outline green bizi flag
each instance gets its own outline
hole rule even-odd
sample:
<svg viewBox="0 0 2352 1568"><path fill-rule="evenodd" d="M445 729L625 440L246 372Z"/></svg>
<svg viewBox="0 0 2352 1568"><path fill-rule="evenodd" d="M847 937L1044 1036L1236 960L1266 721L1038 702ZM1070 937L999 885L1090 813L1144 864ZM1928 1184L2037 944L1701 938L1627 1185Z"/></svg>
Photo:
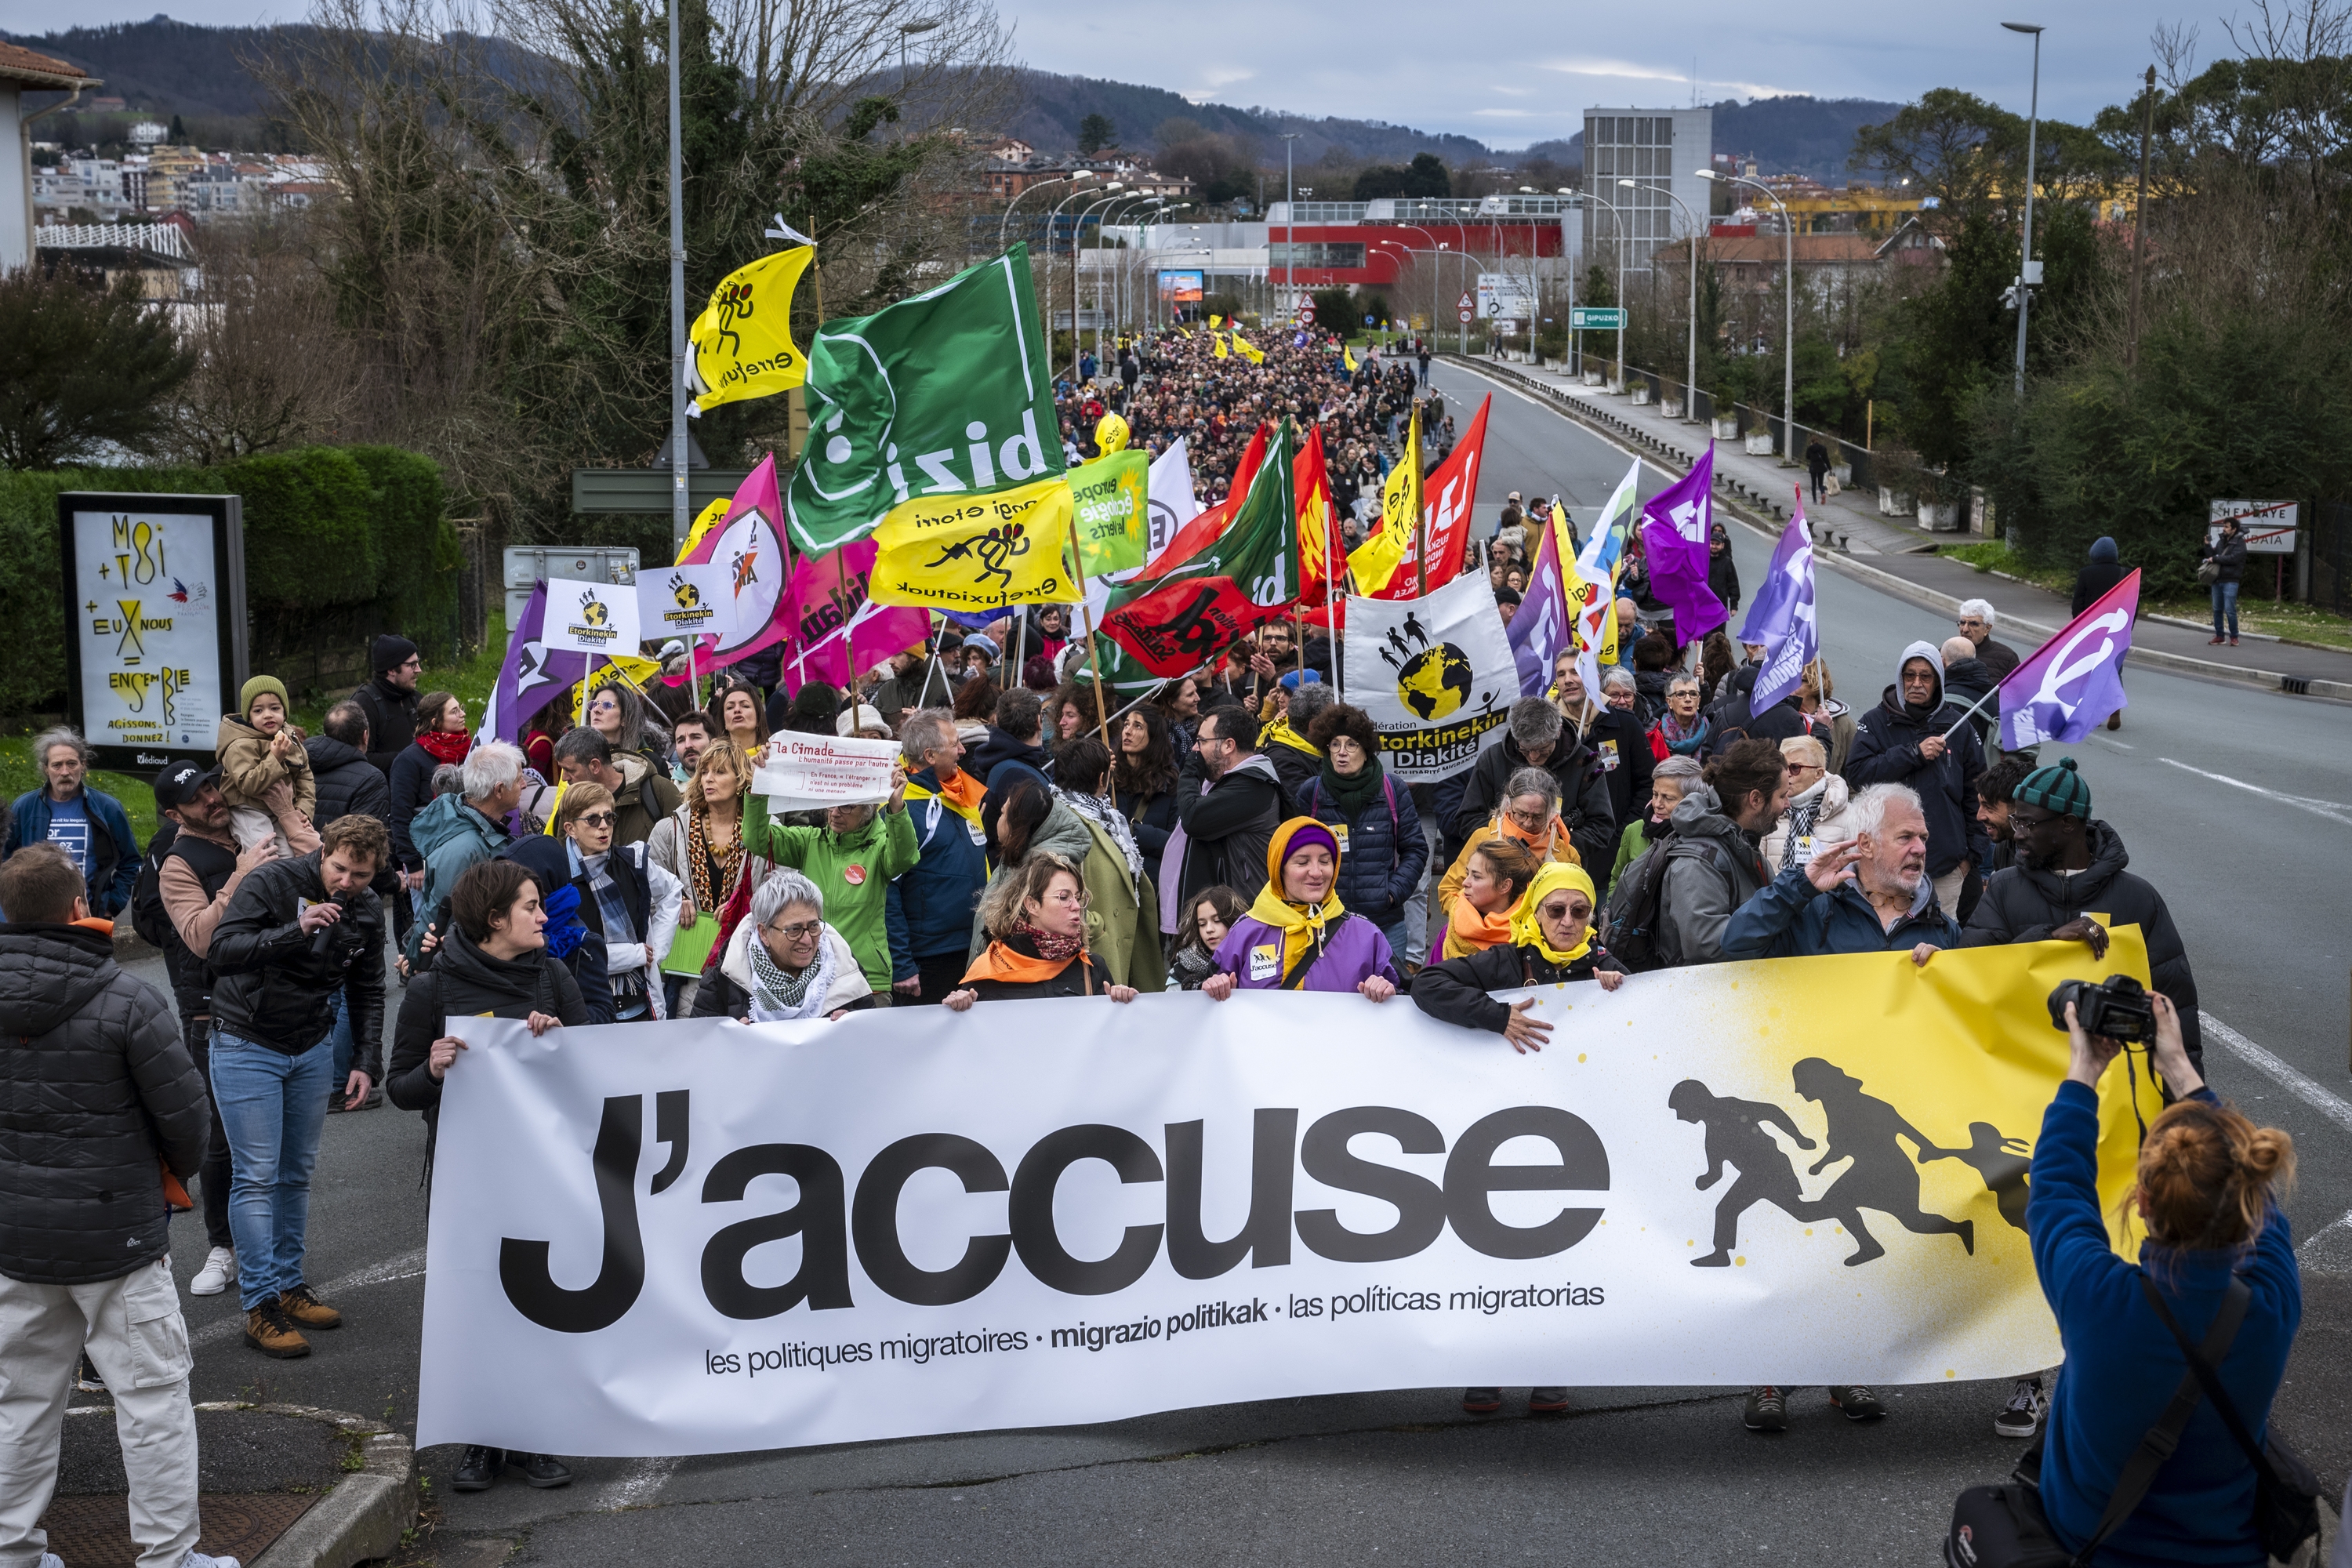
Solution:
<svg viewBox="0 0 2352 1568"><path fill-rule="evenodd" d="M864 317L831 322L817 332L808 351L809 437L785 498L792 542L809 554L820 554L868 534L894 509L912 499L951 492L986 494L1064 472L1064 462L1045 347L1024 245L967 270L935 289Z"/></svg>
<svg viewBox="0 0 2352 1568"><path fill-rule="evenodd" d="M1149 540L1149 454L1139 450L1125 450L1106 455L1069 471L1066 478L1073 495L1075 518L1084 574L1090 578L1127 572L1143 564Z"/></svg>

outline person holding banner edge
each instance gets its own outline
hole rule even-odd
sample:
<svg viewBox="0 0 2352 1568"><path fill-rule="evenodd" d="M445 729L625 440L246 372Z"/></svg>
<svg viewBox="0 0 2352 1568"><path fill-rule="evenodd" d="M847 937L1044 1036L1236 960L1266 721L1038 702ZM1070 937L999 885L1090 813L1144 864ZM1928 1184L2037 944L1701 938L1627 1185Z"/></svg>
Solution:
<svg viewBox="0 0 2352 1568"><path fill-rule="evenodd" d="M1078 868L1059 855L1041 848L1029 854L1018 870L991 885L979 913L989 943L967 969L963 985L941 1000L950 1010L962 1013L980 1001L1107 996L1115 1003L1131 1003L1139 993L1129 986L1101 984L1086 946L1086 893Z"/></svg>
<svg viewBox="0 0 2352 1568"><path fill-rule="evenodd" d="M892 961L887 924L887 892L891 882L919 863L917 837L906 805L908 781L902 760L894 769L893 790L879 811L870 802L830 806L824 827L788 826L772 822L765 797L755 791L746 797L741 831L744 849L778 866L803 870L825 893L827 917L849 943L870 986L886 1006L891 992Z"/></svg>
<svg viewBox="0 0 2352 1568"><path fill-rule="evenodd" d="M1342 847L1328 826L1310 817L1296 816L1276 826L1265 851L1265 879L1245 914L1233 925L1214 956L1219 973L1210 976L1200 988L1213 1000L1223 1001L1236 989L1271 990L1354 991L1377 1004L1389 1000L1402 984L1386 938L1367 918L1346 910L1335 892Z"/></svg>

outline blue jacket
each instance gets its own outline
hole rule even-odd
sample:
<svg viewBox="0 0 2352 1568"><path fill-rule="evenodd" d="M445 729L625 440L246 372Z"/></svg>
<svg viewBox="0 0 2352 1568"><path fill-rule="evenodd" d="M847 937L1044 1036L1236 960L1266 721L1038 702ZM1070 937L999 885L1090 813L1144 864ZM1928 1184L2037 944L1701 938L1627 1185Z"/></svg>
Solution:
<svg viewBox="0 0 2352 1568"><path fill-rule="evenodd" d="M118 801L104 793L85 787L80 797L92 825L86 896L92 916L110 919L128 906L136 882L143 853ZM44 787L17 797L11 808L4 842L0 842L0 861L21 847L47 841L52 805Z"/></svg>
<svg viewBox="0 0 2352 1568"><path fill-rule="evenodd" d="M1300 812L1342 830L1346 847L1340 856L1335 889L1347 910L1363 915L1376 926L1387 928L1403 918L1405 907L1417 890L1428 860L1428 847L1410 790L1384 774L1381 792L1351 818L1324 788L1319 776L1311 779L1297 792Z"/></svg>
<svg viewBox="0 0 2352 1568"><path fill-rule="evenodd" d="M919 858L916 865L892 881L886 898L885 917L894 981L916 977L919 959L968 952L976 901L989 877L989 868L977 821L964 816L939 795L936 772L926 768L909 775L907 809L916 832Z"/></svg>
<svg viewBox="0 0 2352 1568"><path fill-rule="evenodd" d="M2095 1531L2119 1471L2169 1402L2187 1370L2186 1359L2141 1291L2142 1268L2115 1255L2096 1185L2097 1096L2084 1085L2062 1082L2033 1151L2027 1221L2038 1277L2060 1327L2066 1362L2053 1395L2039 1481L2046 1516L2059 1542L2074 1550ZM2257 1474L2210 1402L2201 1400L2135 1513L2105 1542L2095 1560L2102 1567L2189 1563L2261 1566L2268 1560L2252 1522ZM2216 1315L2234 1267L2252 1293L2249 1310L2218 1373L2259 1443L2301 1318L2299 1275L2287 1218L2273 1205L2252 1250L2175 1251L2144 1241L2140 1255L2186 1335L2201 1341Z"/></svg>
<svg viewBox="0 0 2352 1568"><path fill-rule="evenodd" d="M1924 874L1912 910L1889 929L1853 879L1842 882L1827 894L1817 893L1801 865L1782 871L1732 914L1724 931L1721 953L1724 961L1908 950L1923 942L1941 949L1959 946L1961 929L1937 903L1931 882Z"/></svg>

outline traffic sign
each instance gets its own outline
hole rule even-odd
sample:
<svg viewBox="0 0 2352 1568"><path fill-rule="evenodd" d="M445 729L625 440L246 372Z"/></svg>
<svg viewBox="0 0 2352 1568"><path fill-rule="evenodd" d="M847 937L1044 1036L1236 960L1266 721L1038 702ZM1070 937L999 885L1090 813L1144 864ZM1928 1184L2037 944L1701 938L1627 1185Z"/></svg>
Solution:
<svg viewBox="0 0 2352 1568"><path fill-rule="evenodd" d="M1474 309L1474 302L1471 295L1465 291L1461 297L1458 302L1459 308L1465 310Z"/></svg>
<svg viewBox="0 0 2352 1568"><path fill-rule="evenodd" d="M1475 311L1472 307L1465 305L1459 309L1459 319L1462 323L1467 324L1474 319Z"/></svg>
<svg viewBox="0 0 2352 1568"><path fill-rule="evenodd" d="M1572 330L1619 331L1626 326L1626 311L1621 308L1597 308L1578 307L1570 309L1570 325Z"/></svg>

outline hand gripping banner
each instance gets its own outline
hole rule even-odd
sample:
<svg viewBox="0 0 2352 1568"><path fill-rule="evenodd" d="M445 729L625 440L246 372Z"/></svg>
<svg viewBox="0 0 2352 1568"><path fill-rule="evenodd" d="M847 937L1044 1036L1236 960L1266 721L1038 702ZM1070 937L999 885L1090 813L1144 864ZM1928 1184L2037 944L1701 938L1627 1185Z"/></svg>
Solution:
<svg viewBox="0 0 2352 1568"><path fill-rule="evenodd" d="M1614 994L1585 983L1532 992L1553 1034L1538 1055L1425 1016L1410 1001L1273 993L982 1004L967 1014L909 1006L772 1026L697 1020L549 1031L478 1017L447 1022L469 1046L447 1075L435 1167L417 1438L583 1455L683 1455L1103 1420L1184 1406L1397 1387L1915 1384L2025 1374L2062 1357L2022 1229L2032 1145L2068 1057L2043 1002L2059 980L2147 972L2137 931L2123 928L2100 965L2077 942L1939 952L1921 970L1904 952L1789 960L1634 975ZM2124 1056L2102 1084L2100 1177L2109 1213L2129 1181L2141 1124L2160 1108L2145 1056Z"/></svg>

